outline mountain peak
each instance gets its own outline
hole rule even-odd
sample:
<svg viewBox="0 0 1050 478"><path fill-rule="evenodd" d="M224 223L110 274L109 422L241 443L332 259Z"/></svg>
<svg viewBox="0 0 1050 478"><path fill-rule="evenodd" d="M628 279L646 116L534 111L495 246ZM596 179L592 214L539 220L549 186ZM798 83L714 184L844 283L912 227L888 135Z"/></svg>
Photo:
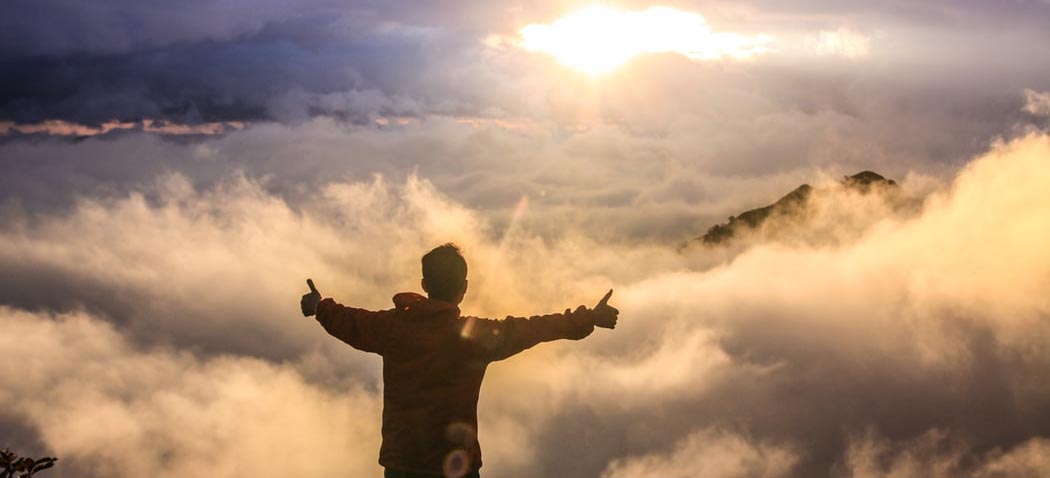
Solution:
<svg viewBox="0 0 1050 478"><path fill-rule="evenodd" d="M845 176L842 182L844 186L852 188L869 189L872 185L881 186L896 186L896 182L888 179L877 173L870 171L863 171L851 176Z"/></svg>
<svg viewBox="0 0 1050 478"><path fill-rule="evenodd" d="M713 225L706 233L690 242L701 242L705 245L717 245L727 241L745 231L759 229L770 217L775 216L797 215L804 212L808 206L810 199L816 189L807 184L803 184L770 205L746 211L736 216L730 216L727 223ZM897 187L897 183L875 172L866 170L850 176L845 176L839 184L844 188L866 194L876 189Z"/></svg>

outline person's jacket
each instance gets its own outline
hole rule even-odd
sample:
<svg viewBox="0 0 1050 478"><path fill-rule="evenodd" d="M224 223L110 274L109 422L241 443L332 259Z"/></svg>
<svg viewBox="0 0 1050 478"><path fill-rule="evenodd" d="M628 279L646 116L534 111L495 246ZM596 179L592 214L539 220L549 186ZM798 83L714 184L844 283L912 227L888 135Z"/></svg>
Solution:
<svg viewBox="0 0 1050 478"><path fill-rule="evenodd" d="M563 339L577 340L588 336L594 328L591 310L581 307L574 311L526 318L514 317L498 320L460 316L459 308L452 303L427 298L415 293L399 293L393 297L395 309L371 311L342 305L327 297L317 307L316 318L329 334L360 350L383 356L384 402L382 425L382 441L379 463L388 469L437 474L448 472L470 472L482 467L481 452L477 439L477 405L481 383L488 364L514 355L541 342Z"/></svg>

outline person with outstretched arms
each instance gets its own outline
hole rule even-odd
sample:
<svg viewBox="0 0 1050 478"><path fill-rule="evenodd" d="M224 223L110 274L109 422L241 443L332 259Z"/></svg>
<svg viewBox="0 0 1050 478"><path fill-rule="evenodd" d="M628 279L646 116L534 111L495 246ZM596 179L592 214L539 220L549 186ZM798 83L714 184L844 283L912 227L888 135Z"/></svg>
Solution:
<svg viewBox="0 0 1050 478"><path fill-rule="evenodd" d="M450 243L433 249L422 257L422 287L427 296L409 292L398 293L393 298L394 307L387 310L373 311L342 305L331 298L323 298L311 279L306 279L310 292L302 296L301 306L304 316L313 316L329 334L357 349L378 354L383 358L384 403L382 422L382 443L379 459L386 478L478 478L482 462L481 449L477 439L477 404L481 385L488 363L508 358L539 343L563 339L578 340L590 335L595 327L615 329L619 310L607 304L613 291L609 291L592 309L582 306L559 313L497 320L461 316L458 306L467 291L467 265L458 247Z"/></svg>

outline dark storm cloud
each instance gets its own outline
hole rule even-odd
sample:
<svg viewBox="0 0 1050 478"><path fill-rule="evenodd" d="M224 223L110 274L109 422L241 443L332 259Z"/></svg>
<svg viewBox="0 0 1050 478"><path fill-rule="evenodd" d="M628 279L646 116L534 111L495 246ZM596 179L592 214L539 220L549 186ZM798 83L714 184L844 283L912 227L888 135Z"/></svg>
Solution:
<svg viewBox="0 0 1050 478"><path fill-rule="evenodd" d="M494 14L508 9L503 6L477 6L473 2L451 1L428 2L388 1L306 0L293 3L269 0L257 1L190 0L176 3L146 3L129 0L119 0L93 3L58 1L13 0L3 5L0 20L0 55L6 58L31 57L61 57L77 55L116 55L203 42L223 43L252 38L290 41L314 47L369 36L377 29L424 28L440 26L477 32L484 30L482 26L501 25L506 19Z"/></svg>
<svg viewBox="0 0 1050 478"><path fill-rule="evenodd" d="M339 49L325 48L319 49L278 41L246 41L218 43L211 42L110 56L79 55L67 58L38 58L7 60L0 103L6 120L27 123L56 118L91 124L117 119L163 118L192 123L208 121L251 120L274 116L271 106L271 99L297 89L319 95L383 83L391 91L412 86L411 80L401 80L395 72L408 63L418 63L424 53L421 46L409 43L356 45ZM373 112L369 110L355 111L321 111L348 116ZM305 112L309 104L300 106Z"/></svg>
<svg viewBox="0 0 1050 478"><path fill-rule="evenodd" d="M475 41L475 35L461 40L454 25L442 29L430 23L403 24L396 14L398 7L390 5L348 5L342 2L314 2L305 4L203 1L160 6L135 2L84 3L70 2L15 2L4 4L0 41L0 65L5 73L0 81L0 119L28 123L54 118L93 124L112 119L166 118L184 122L237 120L279 117L281 112L271 111L271 98L295 92L321 94L373 88L391 95L407 92L424 102L422 81L437 60L446 61L462 53L464 41ZM351 117L372 112L319 107L314 112L300 105L309 114L332 114ZM431 101L446 105L450 102L441 97Z"/></svg>
<svg viewBox="0 0 1050 478"><path fill-rule="evenodd" d="M188 123L258 119L297 120L316 115L332 115L360 123L377 114L417 116L430 114L543 116L549 113L539 99L548 93L542 79L551 66L513 50L493 50L481 43L490 34L510 36L527 22L549 21L566 6L549 3L521 7L501 2L480 8L470 2L411 3L399 2L352 3L320 1L305 3L199 1L160 6L138 2L15 2L5 3L0 26L0 120L28 123L58 119L93 124L109 120L167 119ZM796 5L798 11L816 18L803 23L780 15L773 5L757 5L726 23L784 37L797 43L822 31L850 26L873 38L872 56L894 61L888 74L893 78L921 79L923 64L949 68L949 76L993 80L987 89L1000 91L1003 78L1045 79L1046 62L1032 56L1031 49L1047 40L1045 30L1031 25L1050 10L1043 2L1017 2L996 10L973 3L980 15L951 3L889 3L874 5L859 3ZM969 62L976 55L1010 75L992 75ZM364 93L381 98L380 104L347 102L339 97ZM796 64L797 47L781 45L784 64ZM928 22L923 11L935 17L973 19L966 22ZM1008 31L997 26L1017 18L1029 23L1011 23ZM822 65L795 65L810 74ZM679 5L703 13L702 6ZM718 19L717 3L709 6ZM1044 88L1033 83L1021 88Z"/></svg>

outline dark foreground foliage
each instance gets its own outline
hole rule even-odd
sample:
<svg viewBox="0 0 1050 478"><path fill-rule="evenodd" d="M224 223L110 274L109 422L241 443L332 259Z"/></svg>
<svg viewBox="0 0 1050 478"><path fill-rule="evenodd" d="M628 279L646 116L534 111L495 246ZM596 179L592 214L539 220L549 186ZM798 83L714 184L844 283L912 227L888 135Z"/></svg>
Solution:
<svg viewBox="0 0 1050 478"><path fill-rule="evenodd" d="M37 459L26 457L21 457L6 448L0 451L0 478L27 478L31 477L38 472L52 467L58 459L53 457L45 457Z"/></svg>

